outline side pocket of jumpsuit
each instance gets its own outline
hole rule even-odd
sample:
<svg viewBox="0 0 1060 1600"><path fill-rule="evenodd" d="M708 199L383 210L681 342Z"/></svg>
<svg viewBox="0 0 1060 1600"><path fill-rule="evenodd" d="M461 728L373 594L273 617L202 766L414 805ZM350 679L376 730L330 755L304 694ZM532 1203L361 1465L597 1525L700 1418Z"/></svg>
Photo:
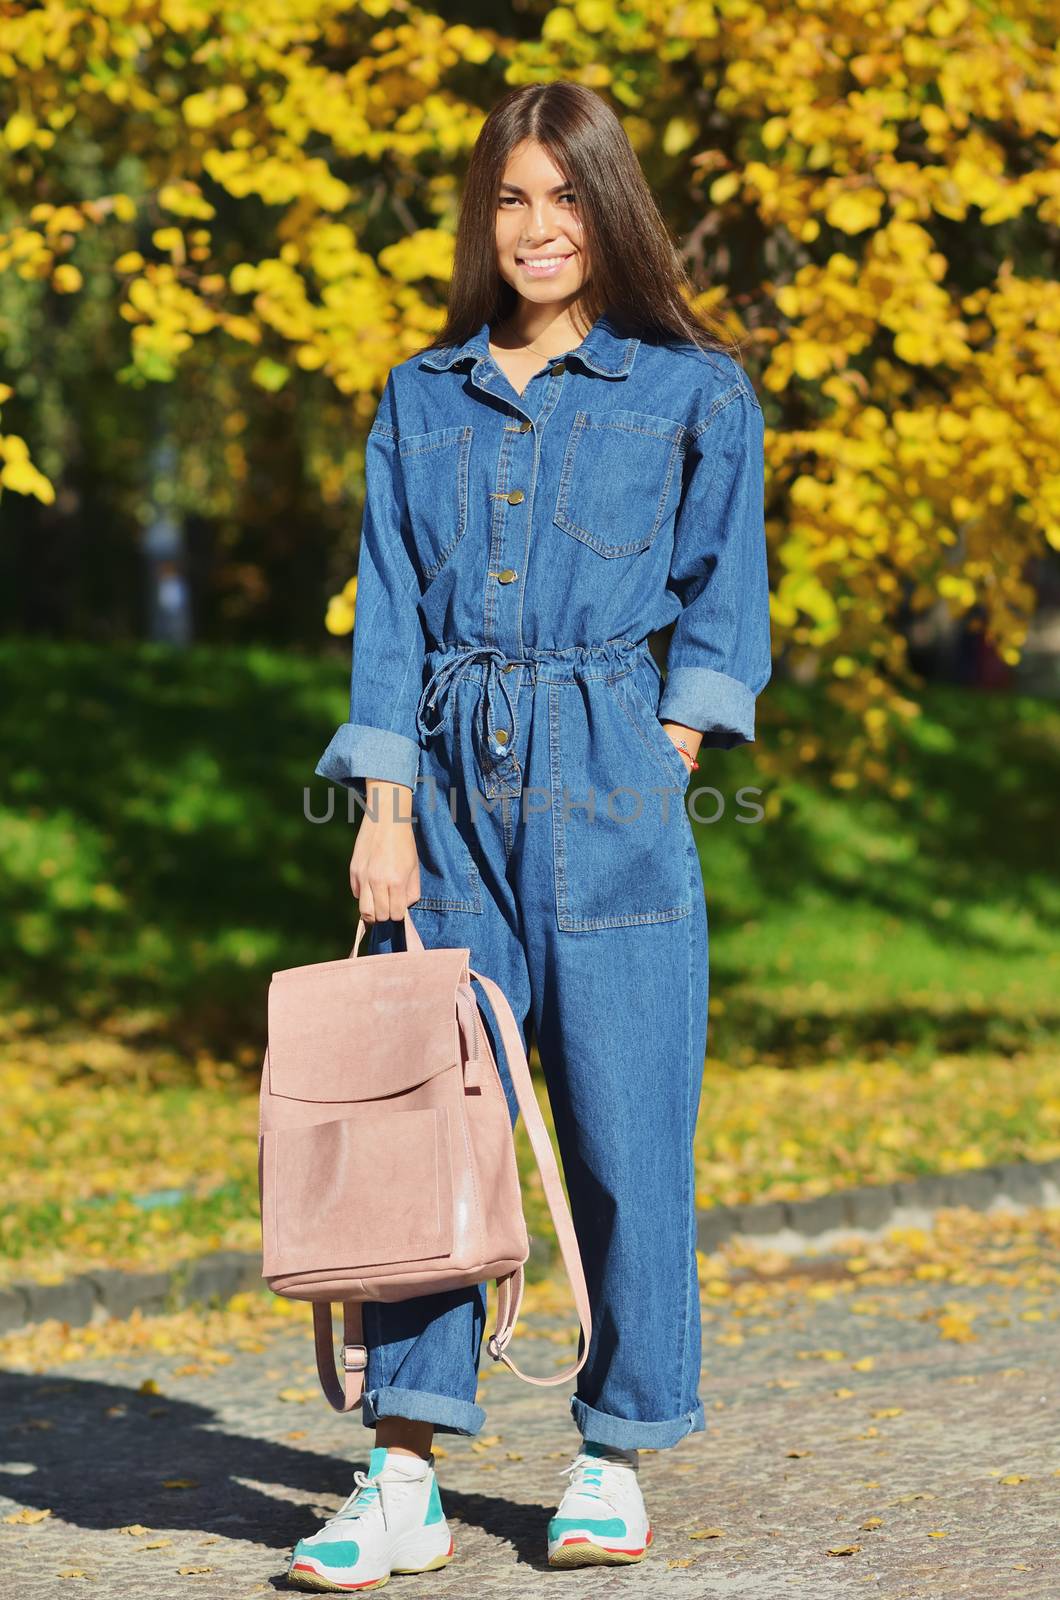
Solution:
<svg viewBox="0 0 1060 1600"><path fill-rule="evenodd" d="M411 903L416 909L483 913L482 881L461 821L467 812L458 759L452 755L443 738L433 737L424 741L421 751L419 772L413 794L414 833L419 865L421 896ZM456 817L452 814L454 793Z"/></svg>
<svg viewBox="0 0 1060 1600"><path fill-rule="evenodd" d="M618 682L627 708L646 741L655 747L684 794L689 785L692 771L677 750L663 727L656 707L658 700L658 682L652 670L646 662ZM655 686L656 691L653 704L649 683ZM641 680L641 672L649 675L646 682Z"/></svg>
<svg viewBox="0 0 1060 1600"><path fill-rule="evenodd" d="M548 685L552 824L557 924L562 931L578 932L673 920L690 915L693 905L693 884L689 866L690 828L683 797L687 783L683 760L670 744L670 759L647 735L630 695L628 674L609 680L604 678ZM660 726L659 739L670 743Z"/></svg>

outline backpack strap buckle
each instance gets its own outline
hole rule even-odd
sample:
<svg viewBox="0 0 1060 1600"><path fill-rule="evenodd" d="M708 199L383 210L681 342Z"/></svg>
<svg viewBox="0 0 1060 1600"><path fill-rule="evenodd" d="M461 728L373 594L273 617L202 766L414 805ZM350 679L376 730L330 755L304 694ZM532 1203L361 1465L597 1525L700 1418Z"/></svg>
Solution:
<svg viewBox="0 0 1060 1600"><path fill-rule="evenodd" d="M341 1348L342 1369L346 1372L366 1370L368 1355L366 1346L362 1344L343 1344Z"/></svg>

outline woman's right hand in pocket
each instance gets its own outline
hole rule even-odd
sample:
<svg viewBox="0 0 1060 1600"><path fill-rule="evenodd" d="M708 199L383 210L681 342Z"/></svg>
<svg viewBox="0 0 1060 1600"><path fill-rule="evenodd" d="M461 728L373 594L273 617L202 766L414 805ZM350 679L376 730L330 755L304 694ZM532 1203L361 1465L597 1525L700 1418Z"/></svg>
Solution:
<svg viewBox="0 0 1060 1600"><path fill-rule="evenodd" d="M358 830L350 863L350 884L365 924L386 920L403 920L408 907L420 897L419 867L412 816L412 790L406 786L374 779L366 779L366 807Z"/></svg>

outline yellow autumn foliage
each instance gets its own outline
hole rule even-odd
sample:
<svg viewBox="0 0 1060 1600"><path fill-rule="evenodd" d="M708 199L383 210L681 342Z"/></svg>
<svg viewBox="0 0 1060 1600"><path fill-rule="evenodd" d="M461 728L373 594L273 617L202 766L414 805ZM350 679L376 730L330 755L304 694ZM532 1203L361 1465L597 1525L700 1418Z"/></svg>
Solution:
<svg viewBox="0 0 1060 1600"><path fill-rule="evenodd" d="M601 91L616 106L664 209L735 335L766 408L768 512L777 650L824 662L835 699L860 728L845 762L852 781L870 770L898 724L914 712L898 615L943 603L956 615L977 607L1004 661L1017 661L1034 601L1026 563L1047 544L1060 549L1060 292L1050 270L1060 212L1060 51L1047 6L1019 0L1000 8L941 0L559 0L530 32L527 13L498 6L487 28L452 23L409 0L115 0L84 11L59 0L13 0L0 20L0 73L11 90L0 137L6 199L0 215L0 271L68 297L83 289L85 261L109 260L114 302L129 325L130 371L149 381L176 381L191 348L207 339L218 363L241 362L260 345L252 380L267 391L294 381L347 404L351 434L361 436L387 372L441 326L461 170L498 86L569 77ZM16 493L55 497L17 437L0 435L0 485ZM80 163L65 156L88 141L104 152L109 192L77 192ZM353 598L333 597L325 627L341 635L354 626ZM320 482L333 494L349 463L320 462Z"/></svg>

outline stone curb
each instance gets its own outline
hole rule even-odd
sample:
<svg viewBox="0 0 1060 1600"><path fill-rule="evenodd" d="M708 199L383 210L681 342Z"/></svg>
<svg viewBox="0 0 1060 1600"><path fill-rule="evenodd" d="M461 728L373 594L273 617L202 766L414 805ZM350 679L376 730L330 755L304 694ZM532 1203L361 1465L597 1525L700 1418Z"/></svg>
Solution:
<svg viewBox="0 0 1060 1600"><path fill-rule="evenodd" d="M879 1237L895 1226L929 1226L935 1210L963 1205L978 1212L1019 1211L1039 1205L1060 1206L1060 1158L1044 1162L1018 1162L953 1174L928 1175L884 1184L853 1187L802 1200L769 1201L699 1210L696 1247L707 1256L735 1237L790 1255L826 1249L853 1233L868 1238ZM260 1253L220 1251L180 1263L167 1271L147 1272L96 1269L50 1285L23 1280L0 1288L0 1336L54 1318L75 1327L112 1318L127 1318L135 1309L147 1314L176 1310L196 1304L222 1303L236 1293L262 1288ZM546 1269L553 1264L553 1252L547 1241L532 1236L530 1261Z"/></svg>
<svg viewBox="0 0 1060 1600"><path fill-rule="evenodd" d="M1029 1207L1060 1205L1060 1158L1044 1162L1017 1162L949 1174L932 1174L880 1184L853 1187L802 1200L774 1201L701 1209L698 1214L697 1249L709 1255L733 1237L745 1238L759 1246L796 1254L809 1247L824 1251L852 1233L868 1238L882 1237L891 1227L926 1225L938 1209L962 1206L981 1212L1003 1210L1019 1212Z"/></svg>

